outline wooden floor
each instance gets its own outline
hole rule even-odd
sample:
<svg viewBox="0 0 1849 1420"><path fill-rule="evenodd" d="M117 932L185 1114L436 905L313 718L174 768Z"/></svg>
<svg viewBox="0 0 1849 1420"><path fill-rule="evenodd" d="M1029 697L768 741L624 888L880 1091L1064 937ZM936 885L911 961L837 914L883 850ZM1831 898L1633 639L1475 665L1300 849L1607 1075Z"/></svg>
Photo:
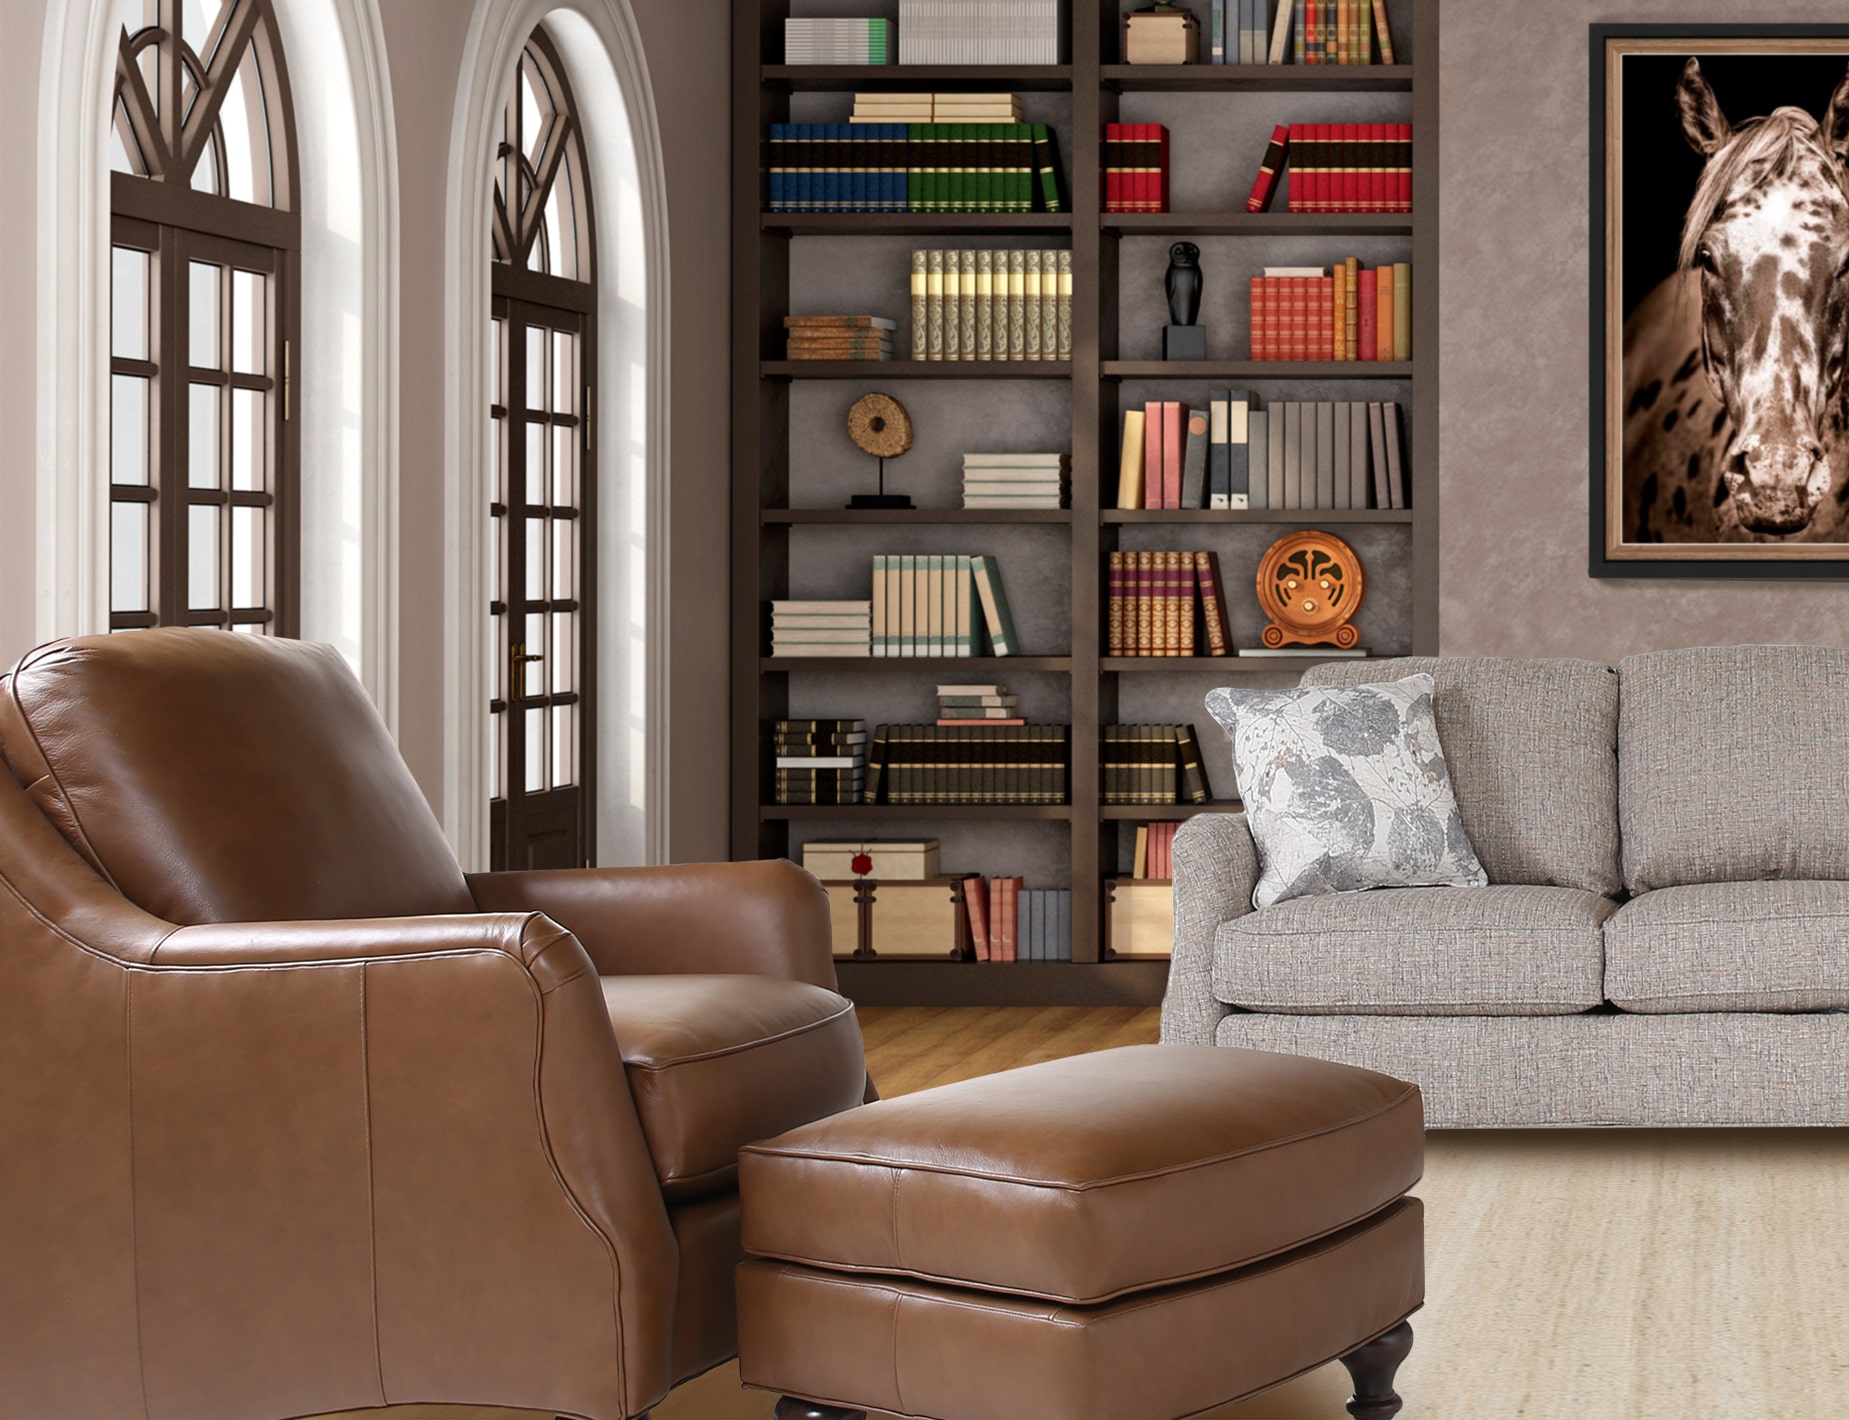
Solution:
<svg viewBox="0 0 1849 1420"><path fill-rule="evenodd" d="M1806 1420L1840 1413L1849 1387L1849 1130L1446 1131L1428 1136L1426 1178L1418 1190L1427 1207L1428 1305L1414 1320L1418 1341L1400 1376L1404 1420ZM1156 1039L1156 1011L1130 1008L890 1008L861 1012L872 1071L884 1094L894 1095L1034 1061ZM1333 1364L1252 1401L1215 1412L1211 1420L1343 1420L1346 1375ZM742 1389L730 1365L678 1388L655 1412L655 1420L766 1420L775 1398ZM354 1413L350 1420L533 1420L527 1412L403 1407Z"/></svg>

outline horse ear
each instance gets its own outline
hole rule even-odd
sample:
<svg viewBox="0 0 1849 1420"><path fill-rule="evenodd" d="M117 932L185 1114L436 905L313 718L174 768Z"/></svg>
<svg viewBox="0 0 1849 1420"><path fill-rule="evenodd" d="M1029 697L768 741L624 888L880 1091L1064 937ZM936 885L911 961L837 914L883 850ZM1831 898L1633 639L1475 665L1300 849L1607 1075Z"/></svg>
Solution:
<svg viewBox="0 0 1849 1420"><path fill-rule="evenodd" d="M1841 159L1849 160L1849 70L1845 74L1833 93L1820 128L1821 137L1828 147Z"/></svg>
<svg viewBox="0 0 1849 1420"><path fill-rule="evenodd" d="M1684 133L1693 148L1704 155L1711 154L1726 143L1732 135L1732 129L1722 113L1713 92L1701 72L1697 59L1690 57L1685 64L1676 91L1676 100Z"/></svg>

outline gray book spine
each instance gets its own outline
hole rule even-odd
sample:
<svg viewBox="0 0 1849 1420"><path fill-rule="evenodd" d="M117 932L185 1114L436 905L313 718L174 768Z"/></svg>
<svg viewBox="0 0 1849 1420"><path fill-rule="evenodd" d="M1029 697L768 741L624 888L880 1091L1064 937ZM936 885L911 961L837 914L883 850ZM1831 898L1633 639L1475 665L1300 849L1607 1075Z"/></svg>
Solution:
<svg viewBox="0 0 1849 1420"><path fill-rule="evenodd" d="M1036 890L1021 892L1021 921L1019 925L1021 932L1023 950L1020 954L1023 959L1037 962L1042 956L1040 921L1041 917L1041 892Z"/></svg>
<svg viewBox="0 0 1849 1420"><path fill-rule="evenodd" d="M1210 442L1208 454L1207 499L1206 507L1213 510L1228 510L1231 483L1230 468L1230 391L1222 389L1211 390L1209 399L1210 421Z"/></svg>
<svg viewBox="0 0 1849 1420"><path fill-rule="evenodd" d="M1284 438L1285 494L1282 506L1287 509L1301 509L1305 506L1303 473L1302 424L1303 405L1295 400L1284 404Z"/></svg>
<svg viewBox="0 0 1849 1420"><path fill-rule="evenodd" d="M1268 508L1279 509L1287 507L1284 472L1285 462L1283 450L1285 427L1283 405L1274 403L1267 416L1266 433L1267 437L1266 476L1267 486L1266 501Z"/></svg>
<svg viewBox="0 0 1849 1420"><path fill-rule="evenodd" d="M1374 502L1375 508L1387 508L1391 506L1387 480L1387 463L1385 445L1385 427L1383 405L1377 402L1369 404L1369 425L1372 454Z"/></svg>
<svg viewBox="0 0 1849 1420"><path fill-rule="evenodd" d="M1179 500L1181 509L1202 509L1205 505L1205 492L1210 425L1209 410L1191 408L1186 411L1183 473Z"/></svg>
<svg viewBox="0 0 1849 1420"><path fill-rule="evenodd" d="M1368 435L1365 405L1360 403L1351 404L1351 452L1350 459L1351 481L1351 503L1354 508L1366 509L1369 502L1368 467Z"/></svg>
<svg viewBox="0 0 1849 1420"><path fill-rule="evenodd" d="M1396 401L1386 403L1384 411L1386 455L1391 509L1405 509L1408 504L1402 457L1402 442L1400 408Z"/></svg>
<svg viewBox="0 0 1849 1420"><path fill-rule="evenodd" d="M1269 411L1252 409L1248 416L1248 444L1251 456L1250 507L1254 509L1268 508L1269 462Z"/></svg>
<svg viewBox="0 0 1849 1420"><path fill-rule="evenodd" d="M1334 506L1334 423L1332 402L1322 401L1315 405L1315 508L1331 510Z"/></svg>
<svg viewBox="0 0 1849 1420"><path fill-rule="evenodd" d="M1334 429L1333 460L1334 470L1333 509L1347 509L1351 507L1349 458L1350 448L1349 430L1351 405L1347 402L1336 402L1333 407Z"/></svg>
<svg viewBox="0 0 1849 1420"><path fill-rule="evenodd" d="M1058 896L1059 936L1058 960L1070 962L1072 959L1072 939L1071 916L1072 894L1069 889L1060 891Z"/></svg>
<svg viewBox="0 0 1849 1420"><path fill-rule="evenodd" d="M1227 428L1228 440L1228 507L1234 511L1252 507L1250 447L1251 395L1245 391L1229 391Z"/></svg>

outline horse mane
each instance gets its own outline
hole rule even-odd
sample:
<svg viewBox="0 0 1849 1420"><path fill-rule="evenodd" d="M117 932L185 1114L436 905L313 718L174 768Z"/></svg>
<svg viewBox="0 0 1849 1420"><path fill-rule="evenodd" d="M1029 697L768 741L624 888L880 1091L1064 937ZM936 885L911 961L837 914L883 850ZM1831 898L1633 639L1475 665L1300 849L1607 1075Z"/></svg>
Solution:
<svg viewBox="0 0 1849 1420"><path fill-rule="evenodd" d="M1847 197L1843 167L1823 143L1816 118L1800 107L1780 107L1768 116L1743 121L1732 138L1706 161L1684 221L1678 260L1680 269L1693 267L1702 232L1742 178L1756 184L1772 177L1787 178L1802 155L1816 156Z"/></svg>

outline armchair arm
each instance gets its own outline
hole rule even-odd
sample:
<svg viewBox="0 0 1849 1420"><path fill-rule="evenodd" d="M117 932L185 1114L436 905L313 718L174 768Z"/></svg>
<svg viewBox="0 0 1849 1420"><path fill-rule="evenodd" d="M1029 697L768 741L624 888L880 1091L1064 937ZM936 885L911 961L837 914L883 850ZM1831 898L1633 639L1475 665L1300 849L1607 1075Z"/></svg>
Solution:
<svg viewBox="0 0 1849 1420"><path fill-rule="evenodd" d="M827 894L813 876L787 859L638 868L503 872L470 875L469 884L483 911L542 911L576 935L602 975L730 973L781 976L836 990Z"/></svg>
<svg viewBox="0 0 1849 1420"><path fill-rule="evenodd" d="M1245 814L1203 814L1190 819L1176 834L1173 847L1173 881L1175 932L1170 973L1162 1007L1161 1038L1164 1042L1212 1044L1218 1022L1233 1010L1214 997L1213 982L1216 931L1222 922L1252 912L1252 897L1259 874L1257 855Z"/></svg>

